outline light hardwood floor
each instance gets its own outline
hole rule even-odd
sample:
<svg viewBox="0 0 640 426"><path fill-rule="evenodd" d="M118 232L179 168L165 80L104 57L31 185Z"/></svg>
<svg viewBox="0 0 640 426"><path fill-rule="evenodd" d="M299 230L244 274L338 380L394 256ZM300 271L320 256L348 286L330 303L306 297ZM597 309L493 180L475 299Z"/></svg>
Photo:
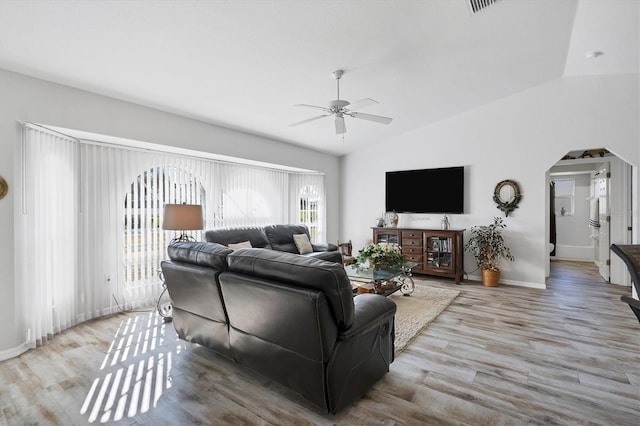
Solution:
<svg viewBox="0 0 640 426"><path fill-rule="evenodd" d="M165 324L154 313L127 313L85 323L58 335L47 345L0 363L0 424L161 424L173 425L196 424L454 424L458 425L567 424L640 425L640 326L628 306L620 302L620 295L630 293L629 289L605 283L587 263L554 261L547 291L509 286L485 288L478 283L441 284L461 290L461 295L394 361L388 374L357 403L336 415L323 414L284 388L202 348L176 340L171 323Z"/></svg>

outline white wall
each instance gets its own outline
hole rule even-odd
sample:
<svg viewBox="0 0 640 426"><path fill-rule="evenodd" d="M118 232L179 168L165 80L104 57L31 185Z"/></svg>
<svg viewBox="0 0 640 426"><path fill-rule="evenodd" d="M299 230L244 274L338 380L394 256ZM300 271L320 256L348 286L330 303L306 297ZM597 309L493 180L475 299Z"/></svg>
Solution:
<svg viewBox="0 0 640 426"><path fill-rule="evenodd" d="M638 118L639 112L638 75L564 77L456 116L365 148L344 157L341 162L343 181L348 183L341 192L341 236L352 239L356 251L371 237L371 227L377 214L384 209L384 171L391 170L454 166L465 166L465 215L452 215L452 228L469 228L474 225L490 223L493 216L502 216L492 199L495 184L505 179L512 179L520 183L523 199L518 207L506 220L507 228L505 238L517 261L503 266L502 283L544 287L548 254L548 228L546 171L569 151L577 149L605 147L637 168L640 148ZM440 215L401 215L400 226L439 227ZM476 267L473 257L465 255L465 271L473 271ZM428 195L430 189L415 187L415 196ZM639 194L637 172L634 177L635 197Z"/></svg>
<svg viewBox="0 0 640 426"><path fill-rule="evenodd" d="M9 185L9 193L0 203L0 300L5 302L0 312L0 359L6 359L24 339L21 323L22 313L16 309L15 266L14 248L16 244L14 232L14 215L21 214L14 202L14 195L19 189L14 185L15 177L20 171L20 164L17 148L21 138L21 128L16 120L40 123L130 139L182 147L189 149L320 171L326 173L327 211L327 241L334 241L338 239L339 160L333 156L269 139L235 131L133 104L6 71L0 69L0 175L6 179Z"/></svg>

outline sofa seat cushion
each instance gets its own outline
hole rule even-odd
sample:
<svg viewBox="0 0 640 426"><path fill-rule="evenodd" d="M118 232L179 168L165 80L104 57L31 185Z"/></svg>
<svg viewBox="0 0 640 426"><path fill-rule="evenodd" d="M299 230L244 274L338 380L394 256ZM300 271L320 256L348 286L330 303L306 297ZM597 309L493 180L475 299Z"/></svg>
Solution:
<svg viewBox="0 0 640 426"><path fill-rule="evenodd" d="M330 306L340 330L348 329L354 321L354 304L350 282L341 263L330 262L315 258L271 250L247 249L239 249L230 254L227 258L229 271L281 282L297 287L319 290L326 294Z"/></svg>
<svg viewBox="0 0 640 426"><path fill-rule="evenodd" d="M217 229L205 231L205 239L209 242L221 244L227 246L230 244L235 244L249 241L252 248L271 248L268 240L262 227L238 227L240 228Z"/></svg>

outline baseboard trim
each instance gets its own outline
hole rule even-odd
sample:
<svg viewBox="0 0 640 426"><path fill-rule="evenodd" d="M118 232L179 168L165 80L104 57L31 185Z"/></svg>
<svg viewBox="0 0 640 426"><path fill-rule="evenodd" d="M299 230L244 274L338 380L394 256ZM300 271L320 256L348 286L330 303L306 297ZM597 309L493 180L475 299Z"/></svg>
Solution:
<svg viewBox="0 0 640 426"><path fill-rule="evenodd" d="M31 349L35 346L30 346L28 342L24 342L18 346L0 351L0 362L16 357ZM116 307L109 307L100 309L101 315L96 316L90 315L91 319L101 318L105 316L112 315L122 311ZM67 330L88 320L85 315L78 315L76 318L76 322L71 326L66 328L61 331ZM54 339L57 334L61 332L60 330L54 334ZM154 311L155 307L150 309L150 311Z"/></svg>
<svg viewBox="0 0 640 426"><path fill-rule="evenodd" d="M500 278L499 284L502 284L523 287L541 289L546 289L546 283L537 283L527 282L515 280L504 279ZM469 275L467 279L477 281L482 281L481 275Z"/></svg>
<svg viewBox="0 0 640 426"><path fill-rule="evenodd" d="M595 249L593 245L589 246L582 246L560 245L556 245L556 257L568 260L585 261L594 261L594 251Z"/></svg>
<svg viewBox="0 0 640 426"><path fill-rule="evenodd" d="M0 361L4 361L18 356L32 348L25 342L16 347L0 351Z"/></svg>
<svg viewBox="0 0 640 426"><path fill-rule="evenodd" d="M555 261L553 260L562 261L566 261L579 262L596 264L596 263L593 259L589 260L579 259L564 257L554 256L550 256L550 261Z"/></svg>

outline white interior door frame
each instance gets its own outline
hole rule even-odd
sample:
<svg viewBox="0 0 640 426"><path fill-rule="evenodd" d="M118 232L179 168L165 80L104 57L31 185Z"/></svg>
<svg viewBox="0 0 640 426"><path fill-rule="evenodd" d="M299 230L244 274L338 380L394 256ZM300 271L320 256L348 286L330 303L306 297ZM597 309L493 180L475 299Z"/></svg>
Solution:
<svg viewBox="0 0 640 426"><path fill-rule="evenodd" d="M599 227L592 228L592 236L596 239L595 250L595 263L598 268L600 274L606 281L610 281L610 252L609 248L610 244L610 210L609 206L610 198L610 170L609 162L596 164L592 178L592 183L591 198L598 200L599 219L598 221Z"/></svg>
<svg viewBox="0 0 640 426"><path fill-rule="evenodd" d="M613 157L610 162L609 197L610 232L609 244L632 244L632 207L633 173L632 166L617 157ZM617 255L610 256L610 283L627 286L631 286L630 277L625 264Z"/></svg>
<svg viewBox="0 0 640 426"><path fill-rule="evenodd" d="M606 182L607 192L605 206L601 211L607 212L601 215L601 228L594 249L594 257L604 279L618 285L631 286L629 275L623 262L615 255L611 256L609 247L612 243L621 244L637 244L640 240L638 226L638 210L639 200L631 194L640 194L639 188L634 188L633 183L638 181L638 166L633 166L616 156L612 156L601 159L601 163L593 164L594 172L605 167L610 174ZM549 209L549 183L551 179L549 169L545 174L545 193L546 229L548 235L550 226ZM546 275L548 278L550 271L550 255L546 263ZM592 184L592 196L595 196L595 188ZM610 265L606 264L608 259ZM606 221L608 216L610 221ZM585 163L589 160L585 159Z"/></svg>

